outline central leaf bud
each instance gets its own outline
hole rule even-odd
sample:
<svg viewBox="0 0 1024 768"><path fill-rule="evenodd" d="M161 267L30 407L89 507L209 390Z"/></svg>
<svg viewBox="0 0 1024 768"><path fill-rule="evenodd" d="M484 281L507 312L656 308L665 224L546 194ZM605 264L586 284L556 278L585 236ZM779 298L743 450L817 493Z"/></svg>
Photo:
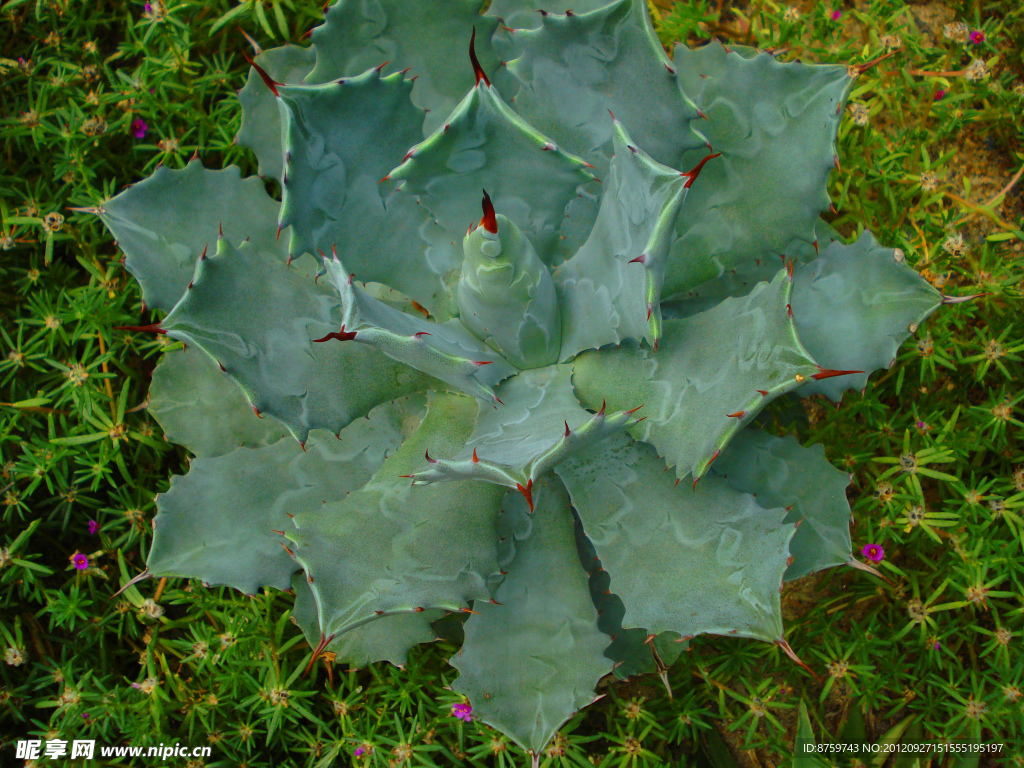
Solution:
<svg viewBox="0 0 1024 768"><path fill-rule="evenodd" d="M484 214L478 226L467 233L463 243L464 255L458 286L458 302L462 324L519 369L537 368L557 363L561 341L561 322L555 286L548 268L539 258L533 246L516 225L505 216L496 214L485 191L483 203Z"/></svg>

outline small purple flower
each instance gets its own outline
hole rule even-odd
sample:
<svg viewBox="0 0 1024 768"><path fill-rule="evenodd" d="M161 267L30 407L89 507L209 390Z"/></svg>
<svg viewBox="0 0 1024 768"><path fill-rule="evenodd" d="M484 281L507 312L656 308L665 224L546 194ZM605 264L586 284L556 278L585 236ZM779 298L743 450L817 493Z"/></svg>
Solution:
<svg viewBox="0 0 1024 768"><path fill-rule="evenodd" d="M940 89L935 92L934 96L934 100L941 100L946 94L946 90Z"/></svg>
<svg viewBox="0 0 1024 768"><path fill-rule="evenodd" d="M146 15L151 15L152 13L152 6L150 2L146 2L145 4L144 11Z"/></svg>
<svg viewBox="0 0 1024 768"><path fill-rule="evenodd" d="M977 29L970 32L969 38L971 43L975 45L979 45L985 41L985 36L981 30L977 30Z"/></svg>
<svg viewBox="0 0 1024 768"><path fill-rule="evenodd" d="M366 751L365 747L361 746L357 748L356 748L354 752L354 756L357 757L361 757Z"/></svg>
<svg viewBox="0 0 1024 768"><path fill-rule="evenodd" d="M937 650L936 651L940 649L940 642L936 640L933 646L933 650Z"/></svg>
<svg viewBox="0 0 1024 768"><path fill-rule="evenodd" d="M148 125L139 117L132 122L131 127L132 132L136 139L140 139L144 138L148 129Z"/></svg>
<svg viewBox="0 0 1024 768"><path fill-rule="evenodd" d="M88 559L84 554L77 553L73 556L72 560L74 567L78 570L84 570L88 568L89 563Z"/></svg>
<svg viewBox="0 0 1024 768"><path fill-rule="evenodd" d="M96 534L99 529L99 525L97 521L93 520L88 520L88 530L90 534Z"/></svg>
<svg viewBox="0 0 1024 768"><path fill-rule="evenodd" d="M831 20L835 21L839 21L843 13L839 10L834 10L830 15Z"/></svg>
<svg viewBox="0 0 1024 768"><path fill-rule="evenodd" d="M452 709L452 713L456 718L461 719L468 723L472 721L472 706L468 703L460 703L454 705Z"/></svg>
<svg viewBox="0 0 1024 768"><path fill-rule="evenodd" d="M885 556L884 550L880 545L874 544L867 544L862 549L862 555L871 562L877 563L882 561Z"/></svg>

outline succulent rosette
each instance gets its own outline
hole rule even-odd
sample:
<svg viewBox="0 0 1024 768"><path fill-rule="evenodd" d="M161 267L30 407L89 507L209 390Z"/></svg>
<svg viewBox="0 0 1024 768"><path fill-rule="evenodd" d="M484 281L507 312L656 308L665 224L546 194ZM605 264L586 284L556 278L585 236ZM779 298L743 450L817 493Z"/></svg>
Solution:
<svg viewBox="0 0 1024 768"><path fill-rule="evenodd" d="M467 696L475 717L503 731L535 757L572 713L591 702L600 677L663 671L700 634L738 635L786 645L779 605L783 581L852 561L845 474L829 465L822 450L758 431L750 422L775 397L822 393L836 400L890 362L909 331L943 302L940 294L867 233L848 246L822 219L842 108L857 70L779 61L765 53L713 44L666 54L653 32L644 0L588 1L563 14L526 0L460 1L343 0L330 7L309 48L290 46L259 52L243 90L240 142L255 151L261 177L242 178L238 169L166 168L97 207L152 309L168 313L152 330L186 344L164 355L153 376L150 407L171 439L195 454L189 470L160 495L146 575L189 577L255 594L262 587L295 591L295 617L318 654L327 648L347 663L404 662L412 645L437 638L433 623L452 612L465 619L455 690ZM269 178L280 181L281 202L266 193Z"/></svg>

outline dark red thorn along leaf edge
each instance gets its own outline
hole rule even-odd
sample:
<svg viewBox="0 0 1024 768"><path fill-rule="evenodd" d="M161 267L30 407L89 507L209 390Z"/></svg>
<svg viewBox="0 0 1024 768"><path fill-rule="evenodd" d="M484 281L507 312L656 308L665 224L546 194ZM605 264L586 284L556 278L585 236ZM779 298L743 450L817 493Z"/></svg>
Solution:
<svg viewBox="0 0 1024 768"><path fill-rule="evenodd" d="M853 65L857 72L858 76L862 74L881 62L896 54L898 50L894 50L870 61L859 65Z"/></svg>
<svg viewBox="0 0 1024 768"><path fill-rule="evenodd" d="M521 484L517 483L516 485L517 489L524 497L528 504L531 514L534 510L534 504L532 498L532 490L533 480L529 479L525 487Z"/></svg>
<svg viewBox="0 0 1024 768"><path fill-rule="evenodd" d="M342 326L339 332L332 332L321 338L312 340L315 343L325 342L332 339L336 339L344 341L351 340L356 338L356 332L349 332L345 331L345 326Z"/></svg>
<svg viewBox="0 0 1024 768"><path fill-rule="evenodd" d="M277 89L277 86L285 84L276 81L259 65L244 52L242 54L244 59L257 71L263 81L276 97L280 95Z"/></svg>
<svg viewBox="0 0 1024 768"><path fill-rule="evenodd" d="M303 674L307 676L320 656L334 638L335 634L322 636L316 648L314 649L313 654Z"/></svg>
<svg viewBox="0 0 1024 768"><path fill-rule="evenodd" d="M832 377L851 374L862 373L864 372L860 370L843 370L821 369L820 368L819 373L813 375L812 378L819 380Z"/></svg>
<svg viewBox="0 0 1024 768"><path fill-rule="evenodd" d="M491 200L485 189L483 193L482 205L483 215L479 223L486 231L492 234L496 234L498 230L495 211Z"/></svg>
<svg viewBox="0 0 1024 768"><path fill-rule="evenodd" d="M818 681L820 682L821 678L804 662L799 658L789 645L785 639L780 639L775 642L793 661L806 670Z"/></svg>
<svg viewBox="0 0 1024 768"><path fill-rule="evenodd" d="M941 303L944 305L957 304L967 302L980 297L988 296L988 293L979 293L976 294L958 297L947 296L943 296Z"/></svg>
<svg viewBox="0 0 1024 768"><path fill-rule="evenodd" d="M477 86L482 81L488 86L492 85L482 68L475 52L475 42L476 30L474 25L472 32L469 49L470 59L474 70Z"/></svg>
<svg viewBox="0 0 1024 768"><path fill-rule="evenodd" d="M710 160L719 157L723 153L719 152L705 156L694 168L687 172L681 174L681 176L686 177L688 181L684 184L684 188L689 188L699 175L704 165Z"/></svg>

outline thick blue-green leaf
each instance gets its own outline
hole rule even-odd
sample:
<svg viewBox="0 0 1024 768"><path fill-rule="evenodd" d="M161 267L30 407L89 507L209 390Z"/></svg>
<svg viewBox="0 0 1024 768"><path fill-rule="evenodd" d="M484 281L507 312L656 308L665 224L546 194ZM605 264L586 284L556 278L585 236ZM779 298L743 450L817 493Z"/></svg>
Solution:
<svg viewBox="0 0 1024 768"><path fill-rule="evenodd" d="M498 19L480 14L485 4L482 0L432 0L428 2L406 2L402 0L340 0L327 8L325 24L312 30L312 40L317 56L315 69L308 78L309 82L320 83L358 74L378 66L386 74L407 70L410 77L417 77L411 100L426 113L423 129L424 135L436 130L476 81L468 53L471 34L476 31L475 50L483 70L494 74L502 64L492 48L491 40L498 28Z"/></svg>
<svg viewBox="0 0 1024 768"><path fill-rule="evenodd" d="M284 164L284 151L282 147L281 120L276 97L263 81L255 67L250 69L245 85L237 94L242 108L241 126L236 137L236 143L254 150L258 161L258 172L260 176L282 179ZM315 61L314 49L289 44L280 47L262 51L256 55L254 60L275 82L291 84L301 83L312 69Z"/></svg>
<svg viewBox="0 0 1024 768"><path fill-rule="evenodd" d="M319 625L327 641L382 616L439 609L460 612L470 601L490 598L488 583L498 571L496 526L500 502L507 490L489 483L467 482L415 487L405 477L421 467L427 445L441 444L442 450L458 450L469 436L476 418L476 401L468 397L433 393L429 400L427 416L416 433L406 440L363 488L317 511L296 515L286 534L296 558L306 572L316 602Z"/></svg>
<svg viewBox="0 0 1024 768"><path fill-rule="evenodd" d="M819 242L818 250L796 239L786 250L785 261L795 262L791 302L798 336L813 358L826 368L864 372L809 382L799 391L802 396L822 394L839 403L845 390L865 388L870 373L889 366L902 342L941 304L942 295L906 264L902 251L881 247L867 230L854 243L847 245L829 225L819 221L815 228ZM781 260L770 257L729 270L718 278L702 284L662 306L666 318L682 318L710 309L726 298L746 295L758 281L768 279L777 272Z"/></svg>
<svg viewBox="0 0 1024 768"><path fill-rule="evenodd" d="M166 352L154 370L150 387L148 409L162 427L167 440L183 445L198 458L210 458L229 453L240 447L254 448L274 443L289 434L283 424L275 419L259 419L236 383L199 349L188 346L181 349Z"/></svg>
<svg viewBox="0 0 1024 768"><path fill-rule="evenodd" d="M482 223L469 231L463 240L463 260L457 290L460 322L488 345L500 353L519 369L542 368L557 362L561 344L561 325L558 295L549 269L541 260L532 244L515 223L502 214L495 213L493 223L482 218Z"/></svg>
<svg viewBox="0 0 1024 768"><path fill-rule="evenodd" d="M818 240L817 248L798 239L791 241L784 254L778 257L760 258L728 269L718 277L703 283L662 304L663 317L667 319L679 319L714 308L725 299L747 295L760 282L770 282L782 267L791 262L796 268L819 257L819 252L833 242L843 243L843 237L825 221L819 219L815 224L815 233Z"/></svg>
<svg viewBox="0 0 1024 768"><path fill-rule="evenodd" d="M791 286L784 269L770 283L759 283L746 297L726 300L711 310L684 319L665 322L665 335L658 351L631 343L585 352L575 360L573 381L579 401L593 409L605 401L609 409L621 410L643 404L645 421L629 429L634 438L653 444L680 478L701 476L730 438L772 399L795 388L819 372L819 368L800 343L787 309Z"/></svg>
<svg viewBox="0 0 1024 768"><path fill-rule="evenodd" d="M694 51L677 45L674 59L681 87L697 104L708 118L698 126L714 150L723 155L705 169L678 221L665 288L666 296L682 293L734 267L779 257L794 238L813 243L815 222L830 206L826 183L836 161L835 140L846 96L853 82L845 67L781 63L767 53L748 56L728 52L722 44L712 43ZM680 161L683 168L697 163L705 150L691 150Z"/></svg>
<svg viewBox="0 0 1024 768"><path fill-rule="evenodd" d="M197 259L208 247L216 245L219 231L230 242L237 245L246 239L269 258L284 260L286 251L276 238L276 221L279 205L267 195L261 180L255 177L242 179L238 168L234 165L220 171L205 169L197 158L180 171L159 166L153 175L102 204L97 212L125 254L125 266L140 283L145 304L152 309L170 311L181 297L193 276Z"/></svg>
<svg viewBox="0 0 1024 768"><path fill-rule="evenodd" d="M451 459L429 445L434 454L430 466L413 476L417 483L472 479L491 482L528 493L534 482L565 458L608 435L621 431L640 419L626 412L590 414L580 405L573 393L570 365L555 365L523 372L496 387L497 407L481 402L476 428L463 447Z"/></svg>
<svg viewBox="0 0 1024 768"><path fill-rule="evenodd" d="M712 468L712 474L723 477L734 490L755 496L762 507L784 507L789 510L784 522L800 525L789 547L794 559L785 573L787 582L829 567L847 563L851 560L850 507L845 494L852 476L833 467L827 460L820 444L804 449L794 437L779 438L751 428L740 431L732 440Z"/></svg>
<svg viewBox="0 0 1024 768"><path fill-rule="evenodd" d="M358 668L380 661L387 661L402 668L407 660L409 651L417 644L437 640L437 635L430 623L441 619L446 613L437 609L421 612L405 613L382 617L337 636L321 650L335 654L335 662ZM293 575L292 588L296 595L292 618L301 629L310 645L315 648L319 647L323 637L318 621L316 601L305 574L300 572Z"/></svg>
<svg viewBox="0 0 1024 768"><path fill-rule="evenodd" d="M614 436L557 466L555 472L565 483L585 530L610 578L610 589L621 598L625 608L622 626L644 628L654 634L674 630L686 639L704 633L743 636L775 641L783 639L780 592L795 526L783 523L785 509L762 509L750 495L738 493L720 478L705 478L694 488L678 485L650 446Z"/></svg>
<svg viewBox="0 0 1024 768"><path fill-rule="evenodd" d="M289 437L259 448L241 448L218 457L194 459L187 475L172 478L170 490L158 497L158 514L154 522L154 538L146 569L154 576L180 576L197 578L209 584L228 585L250 594L265 586L287 589L298 566L281 545L279 530L290 527L289 516L307 513L315 515L325 502L342 499L365 484L381 466L387 454L398 449L411 420L419 420L424 410L422 396L407 401L382 405L344 430L340 438L320 430L311 433L304 449Z"/></svg>
<svg viewBox="0 0 1024 768"><path fill-rule="evenodd" d="M671 631L651 636L645 628L623 628L622 624L625 608L621 598L610 590L610 576L604 569L594 547L585 534L579 516L574 512L574 532L580 561L589 573L589 587L591 598L598 613L598 628L611 638L611 642L604 654L614 661L613 670L617 678L624 679L637 675L657 672L667 684L667 669L689 645L688 641L681 640L679 634Z"/></svg>
<svg viewBox="0 0 1024 768"><path fill-rule="evenodd" d="M505 26L515 29L532 29L540 26L543 13L565 13L568 9L577 14L588 13L608 5L610 0L491 0L486 15L498 17Z"/></svg>
<svg viewBox="0 0 1024 768"><path fill-rule="evenodd" d="M605 177L610 162L613 136L611 111L622 122L638 145L659 163L679 169L685 151L705 146L705 140L689 127L699 114L679 89L674 69L652 29L645 0L619 0L586 14L542 16L539 29L518 31L512 36L515 56L508 69L523 84L514 101L517 112L562 147L595 166L598 177Z"/></svg>
<svg viewBox="0 0 1024 768"><path fill-rule="evenodd" d="M515 555L495 597L496 603L479 601L465 627L465 642L460 653L449 661L461 673L452 688L469 697L475 717L505 733L533 755L538 755L565 721L581 708L595 700L594 688L601 677L611 671L612 661L602 654L609 640L597 627L597 612L590 599L586 575L576 554L569 500L561 483L550 474L539 482L535 490L537 499L528 535L517 541ZM530 515L522 498L511 493L504 504L505 515Z"/></svg>
<svg viewBox="0 0 1024 768"><path fill-rule="evenodd" d="M453 308L448 281L461 262L461 250L413 197L388 192L379 182L421 137L422 113L409 99L413 84L398 73L385 77L375 68L361 75L320 85L279 87L286 157L280 227L291 227L290 255L336 251L359 281L381 283L399 290L440 318L452 317Z"/></svg>
<svg viewBox="0 0 1024 768"><path fill-rule="evenodd" d="M942 304L942 294L905 263L902 252L880 246L866 230L854 244L833 243L823 250L820 257L801 266L794 274L792 303L796 328L801 340L815 359L825 368L864 371L858 374L811 382L801 390L800 395L824 394L837 403L846 389L864 389L871 372L890 366L898 349L918 325Z"/></svg>
<svg viewBox="0 0 1024 768"><path fill-rule="evenodd" d="M686 197L688 179L678 171L658 164L635 146L620 122L613 121L614 154L597 218L590 235L577 254L557 267L553 275L561 299L562 339L561 361L570 360L583 350L618 343L627 338L657 343L662 331L661 292L675 221Z"/></svg>
<svg viewBox="0 0 1024 768"><path fill-rule="evenodd" d="M200 260L192 287L162 324L169 336L201 347L235 379L254 408L280 419L301 442L312 428L323 428L335 433L382 402L435 386L437 381L362 344L314 344L310 342L338 328L337 299L329 285L320 285L280 262L265 257L246 241L238 249L222 238L215 255Z"/></svg>
<svg viewBox="0 0 1024 768"><path fill-rule="evenodd" d="M543 263L550 263L567 205L575 197L577 186L593 178L579 158L567 153L510 109L502 99L497 89L481 80L461 101L442 126L421 143L411 149L400 166L390 172L389 179L403 182L401 193L419 196L421 203L436 216L439 225L458 243L468 227L480 220L482 190L487 191L495 210L516 224L533 245Z"/></svg>
<svg viewBox="0 0 1024 768"><path fill-rule="evenodd" d="M455 319L442 324L403 312L375 298L356 284L338 258L324 260L325 268L340 296L340 329L333 339L319 338L318 342L331 341L353 342L370 347L469 394L483 399L489 404L494 401L493 385L515 373L514 367Z"/></svg>

